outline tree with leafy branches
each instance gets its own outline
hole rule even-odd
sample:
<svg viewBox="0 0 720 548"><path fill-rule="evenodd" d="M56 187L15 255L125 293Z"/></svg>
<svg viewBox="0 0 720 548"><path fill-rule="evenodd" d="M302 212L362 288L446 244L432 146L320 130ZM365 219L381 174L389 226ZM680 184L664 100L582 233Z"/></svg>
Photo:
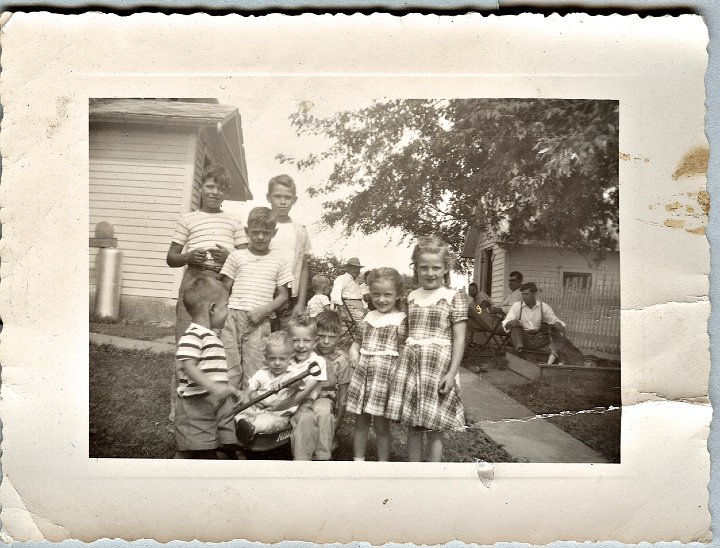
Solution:
<svg viewBox="0 0 720 548"><path fill-rule="evenodd" d="M531 241L560 247L597 258L618 247L618 101L605 100L525 99L423 99L380 101L360 110L339 112L327 118L316 117L304 103L289 119L298 136L317 135L325 137L330 144L326 149L298 158L280 154L277 159L304 171L325 162L334 163L330 175L308 190L312 197L324 197L322 221L329 226L341 225L347 235L399 228L406 237L435 233L447 240L455 252L461 251L468 227L491 233L501 246L508 247Z"/></svg>

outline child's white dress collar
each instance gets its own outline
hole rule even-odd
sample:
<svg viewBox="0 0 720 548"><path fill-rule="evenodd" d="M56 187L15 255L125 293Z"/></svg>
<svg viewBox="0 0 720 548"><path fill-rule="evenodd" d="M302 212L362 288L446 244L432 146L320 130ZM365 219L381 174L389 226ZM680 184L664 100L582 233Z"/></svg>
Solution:
<svg viewBox="0 0 720 548"><path fill-rule="evenodd" d="M376 310L372 310L362 319L370 325L377 328L389 326L395 326L400 325L406 316L406 313L401 311L388 313L381 313Z"/></svg>
<svg viewBox="0 0 720 548"><path fill-rule="evenodd" d="M451 304L456 292L455 290L445 287L441 287L433 290L426 290L422 288L418 288L410 293L407 298L409 303L413 303L418 306L423 307L433 306L442 300L446 300L447 304Z"/></svg>

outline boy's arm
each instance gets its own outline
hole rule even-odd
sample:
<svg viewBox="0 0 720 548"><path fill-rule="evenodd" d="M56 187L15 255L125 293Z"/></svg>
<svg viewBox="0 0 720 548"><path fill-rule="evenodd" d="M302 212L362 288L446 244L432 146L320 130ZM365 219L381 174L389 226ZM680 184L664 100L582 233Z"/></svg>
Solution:
<svg viewBox="0 0 720 548"><path fill-rule="evenodd" d="M348 357L350 364L353 368L357 366L360 356L360 344L355 340L352 344L350 349L348 353Z"/></svg>
<svg viewBox="0 0 720 548"><path fill-rule="evenodd" d="M316 379L311 379L308 376L304 381L304 387L301 389L296 391L289 397L274 404L270 409L277 411L281 411L299 405L308 397L320 382Z"/></svg>
<svg viewBox="0 0 720 548"><path fill-rule="evenodd" d="M222 274L221 274L219 278L219 280L224 287L230 292L232 288L234 280L226 275Z"/></svg>
<svg viewBox="0 0 720 548"><path fill-rule="evenodd" d="M223 400L229 397L233 397L240 400L247 397L239 390L227 384L212 381L209 377L198 368L198 360L190 358L179 360L179 364L190 380L208 390L211 394L219 399Z"/></svg>
<svg viewBox="0 0 720 548"><path fill-rule="evenodd" d="M307 254L303 255L300 277L298 284L298 300L294 310L295 313L300 314L304 313L307 296L308 277L307 258Z"/></svg>
<svg viewBox="0 0 720 548"><path fill-rule="evenodd" d="M252 323L257 323L259 322L284 305L288 299L288 293L287 286L284 285L277 287L275 298L268 304L256 308L248 312L248 317Z"/></svg>
<svg viewBox="0 0 720 548"><path fill-rule="evenodd" d="M338 387L338 398L337 400L338 410L336 422L336 430L340 428L346 412L346 404L348 389L349 384L340 384Z"/></svg>
<svg viewBox="0 0 720 548"><path fill-rule="evenodd" d="M299 390L293 391L292 387L288 388L290 394L287 398L279 400L273 404L268 406L267 408L273 411L284 411L302 403L312 392L320 382L320 381L306 377L304 382L304 386Z"/></svg>
<svg viewBox="0 0 720 548"><path fill-rule="evenodd" d="M166 259L168 266L175 268L181 267L187 265L202 265L206 258L206 254L204 249L195 249L183 254L182 251L184 246L176 242L172 242L169 247Z"/></svg>

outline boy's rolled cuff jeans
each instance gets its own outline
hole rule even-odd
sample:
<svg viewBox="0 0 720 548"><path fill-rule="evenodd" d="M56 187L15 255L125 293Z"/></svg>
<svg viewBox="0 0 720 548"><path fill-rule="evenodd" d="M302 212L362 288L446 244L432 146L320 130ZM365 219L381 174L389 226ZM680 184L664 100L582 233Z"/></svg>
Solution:
<svg viewBox="0 0 720 548"><path fill-rule="evenodd" d="M266 319L254 324L249 320L247 311L234 309L230 309L221 335L221 339L225 348L228 371L228 379L231 386L240 389L247 388L249 380L264 364L264 353L267 339L270 333L270 321Z"/></svg>

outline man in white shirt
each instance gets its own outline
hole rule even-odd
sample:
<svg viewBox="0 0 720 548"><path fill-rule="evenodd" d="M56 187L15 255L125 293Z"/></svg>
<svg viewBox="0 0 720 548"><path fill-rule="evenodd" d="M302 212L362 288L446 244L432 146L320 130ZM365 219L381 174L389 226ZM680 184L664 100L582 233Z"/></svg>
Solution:
<svg viewBox="0 0 720 548"><path fill-rule="evenodd" d="M345 273L337 277L334 282L330 297L331 302L335 305L338 310L344 311L343 300L347 306L355 321L359 321L363 318L365 311L363 305L363 293L362 289L356 280L362 267L358 258L353 257L344 264Z"/></svg>
<svg viewBox="0 0 720 548"><path fill-rule="evenodd" d="M511 291L507 298L505 298L499 306L491 306L488 310L491 314L495 314L501 317L508 314L513 304L517 302L521 302L523 300L520 287L523 282L523 274L518 271L514 271L509 274L508 284Z"/></svg>
<svg viewBox="0 0 720 548"><path fill-rule="evenodd" d="M550 306L537 300L537 286L533 281L521 285L522 300L513 304L503 322L503 326L509 334L513 345L517 352L521 352L526 349L531 350L537 350L549 345L549 336L546 330L542 328L544 324L553 324L557 326L559 331L564 334L566 324L558 318Z"/></svg>

